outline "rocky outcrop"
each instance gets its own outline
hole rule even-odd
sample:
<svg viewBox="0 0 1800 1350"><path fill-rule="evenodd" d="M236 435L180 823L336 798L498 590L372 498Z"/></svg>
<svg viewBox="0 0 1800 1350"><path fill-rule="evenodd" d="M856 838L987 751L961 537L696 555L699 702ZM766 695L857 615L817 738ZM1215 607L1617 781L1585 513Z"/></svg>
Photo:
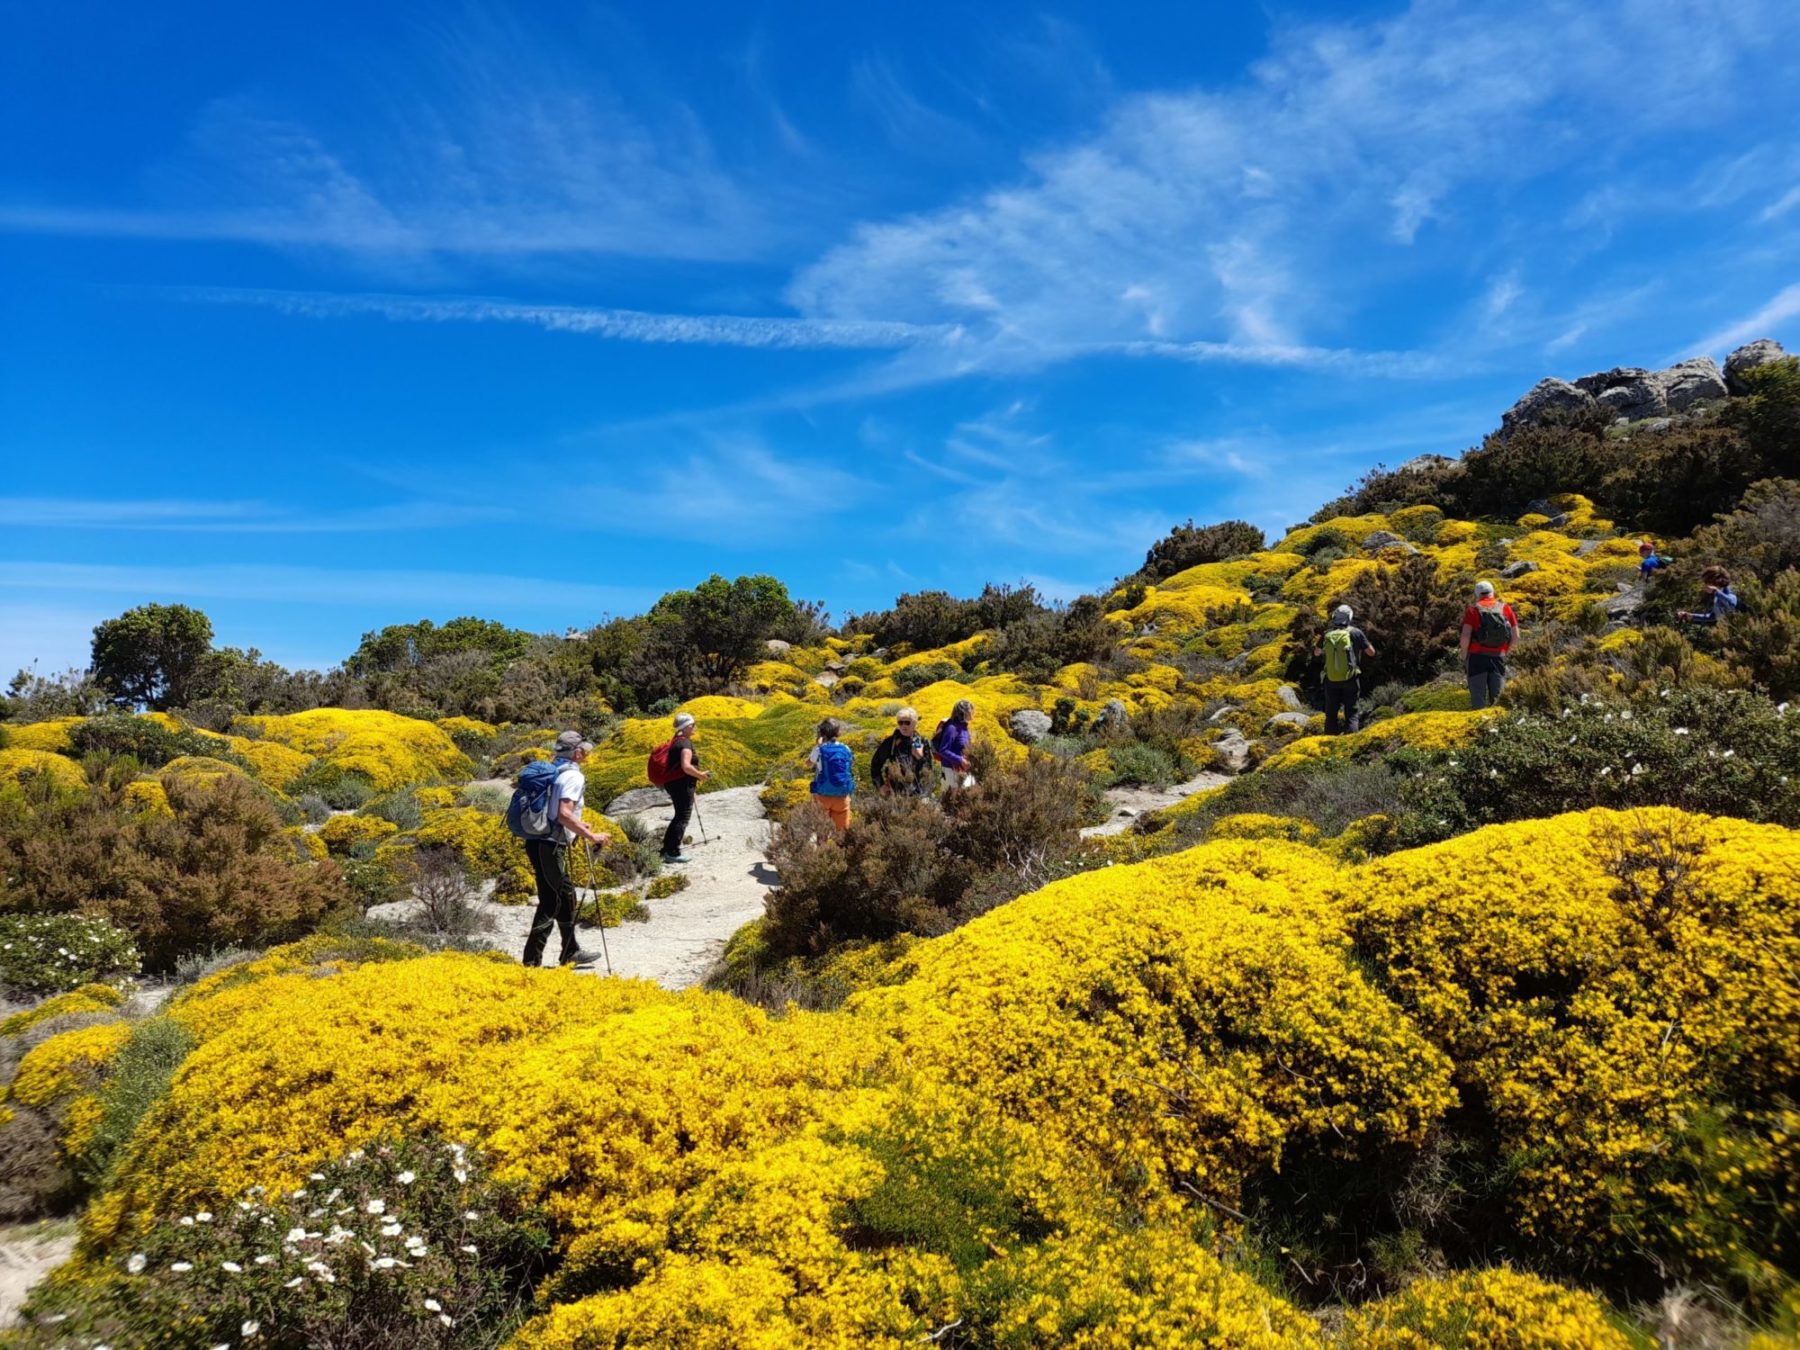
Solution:
<svg viewBox="0 0 1800 1350"><path fill-rule="evenodd" d="M1779 343L1764 337L1735 349L1727 358L1724 369L1724 378L1728 391L1734 395L1745 395L1750 389L1743 376L1750 370L1784 359L1787 355Z"/></svg>
<svg viewBox="0 0 1800 1350"><path fill-rule="evenodd" d="M1130 722L1129 710L1121 700L1114 699L1108 701L1094 719L1093 724L1094 731L1113 730L1124 730L1129 728Z"/></svg>
<svg viewBox="0 0 1800 1350"><path fill-rule="evenodd" d="M1700 402L1727 398L1728 391L1724 378L1716 362L1710 357L1695 357L1659 372L1657 378L1661 384L1667 411L1683 412Z"/></svg>
<svg viewBox="0 0 1800 1350"><path fill-rule="evenodd" d="M1540 570L1540 566L1536 561L1522 560L1510 564L1501 570L1500 577L1506 580L1515 580L1523 576Z"/></svg>
<svg viewBox="0 0 1800 1350"><path fill-rule="evenodd" d="M1241 731L1231 728L1213 742L1212 747L1219 763L1226 771L1235 773L1242 772L1248 765L1251 753L1251 744Z"/></svg>
<svg viewBox="0 0 1800 1350"><path fill-rule="evenodd" d="M1289 727L1304 730L1311 722L1311 714L1298 711L1288 711L1272 715L1265 724L1267 729L1276 730Z"/></svg>
<svg viewBox="0 0 1800 1350"><path fill-rule="evenodd" d="M784 640L771 638L766 641L765 646L767 652L770 657L777 660L784 660L791 650L791 643Z"/></svg>
<svg viewBox="0 0 1800 1350"><path fill-rule="evenodd" d="M1542 421L1551 414L1590 414L1597 406L1594 395L1566 381L1554 378L1542 379L1503 415L1500 435L1505 438L1525 426Z"/></svg>
<svg viewBox="0 0 1800 1350"><path fill-rule="evenodd" d="M1376 552L1392 547L1403 545L1407 542L1400 536L1384 530L1377 530L1364 537L1360 542L1361 548L1367 551Z"/></svg>
<svg viewBox="0 0 1800 1350"><path fill-rule="evenodd" d="M1034 744L1050 734L1052 723L1051 717L1041 711L1033 709L1023 709L1013 713L1009 720L1009 729L1014 738L1027 745Z"/></svg>

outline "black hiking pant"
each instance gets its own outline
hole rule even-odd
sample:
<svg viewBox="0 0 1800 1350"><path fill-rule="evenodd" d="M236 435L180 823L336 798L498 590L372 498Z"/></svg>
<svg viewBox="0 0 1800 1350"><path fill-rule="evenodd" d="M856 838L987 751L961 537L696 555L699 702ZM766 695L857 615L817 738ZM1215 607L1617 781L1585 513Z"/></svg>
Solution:
<svg viewBox="0 0 1800 1350"><path fill-rule="evenodd" d="M696 780L685 775L664 785L674 809L673 818L664 835L661 851L663 858L671 858L680 854L684 837L694 808L696 789Z"/></svg>
<svg viewBox="0 0 1800 1350"><path fill-rule="evenodd" d="M1324 680L1325 710L1325 735L1339 735L1339 714L1341 709L1344 717L1344 732L1354 733L1358 730L1359 718L1360 681L1358 677L1354 676L1345 681Z"/></svg>
<svg viewBox="0 0 1800 1350"><path fill-rule="evenodd" d="M538 902L523 955L523 964L529 967L539 967L553 927L559 931L561 938L560 964L569 960L579 949L575 929L576 889L568 872L567 845L553 840L528 839L525 845L536 879Z"/></svg>

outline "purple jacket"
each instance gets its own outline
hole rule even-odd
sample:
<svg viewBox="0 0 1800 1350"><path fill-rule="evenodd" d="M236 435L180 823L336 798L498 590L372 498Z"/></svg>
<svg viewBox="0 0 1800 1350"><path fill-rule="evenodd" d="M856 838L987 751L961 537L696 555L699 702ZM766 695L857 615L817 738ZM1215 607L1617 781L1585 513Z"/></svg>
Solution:
<svg viewBox="0 0 1800 1350"><path fill-rule="evenodd" d="M965 771L967 767L965 756L970 742L970 731L968 727L947 718L933 735L932 748L939 762L956 770Z"/></svg>

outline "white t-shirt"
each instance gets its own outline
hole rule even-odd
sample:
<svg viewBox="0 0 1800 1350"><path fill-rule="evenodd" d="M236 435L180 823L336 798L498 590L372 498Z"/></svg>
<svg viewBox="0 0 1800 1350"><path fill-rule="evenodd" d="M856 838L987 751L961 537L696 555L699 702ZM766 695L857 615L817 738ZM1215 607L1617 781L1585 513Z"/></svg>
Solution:
<svg viewBox="0 0 1800 1350"><path fill-rule="evenodd" d="M553 814L560 820L562 801L572 801L575 807L575 813L579 818L584 801L585 777L578 765L571 761L565 763L559 771L556 779L552 805ZM565 827L562 831L565 843L571 844L576 841L577 836Z"/></svg>

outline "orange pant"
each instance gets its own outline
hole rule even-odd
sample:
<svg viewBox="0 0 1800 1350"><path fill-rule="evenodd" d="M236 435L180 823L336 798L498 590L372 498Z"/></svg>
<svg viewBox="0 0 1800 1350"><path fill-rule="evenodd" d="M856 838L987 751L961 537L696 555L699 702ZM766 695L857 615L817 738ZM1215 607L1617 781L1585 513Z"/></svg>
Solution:
<svg viewBox="0 0 1800 1350"><path fill-rule="evenodd" d="M841 832L846 830L850 822L850 798L846 796L825 796L813 794L812 799L828 816L837 830Z"/></svg>

